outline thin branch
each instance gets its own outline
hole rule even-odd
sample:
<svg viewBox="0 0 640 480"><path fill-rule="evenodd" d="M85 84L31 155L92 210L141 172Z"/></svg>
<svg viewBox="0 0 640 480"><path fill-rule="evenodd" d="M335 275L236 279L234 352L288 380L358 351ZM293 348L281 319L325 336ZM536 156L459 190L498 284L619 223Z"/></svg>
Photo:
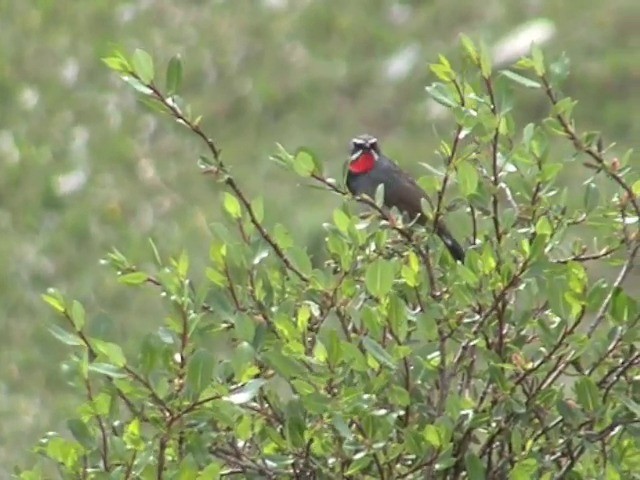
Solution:
<svg viewBox="0 0 640 480"><path fill-rule="evenodd" d="M171 98L166 96L152 83L146 84L133 72L127 72L132 76L149 88L154 98L164 106L178 122L183 124L204 142L215 160L217 173L223 172L224 178L224 182L240 202L249 216L250 221L259 233L262 238L268 243L276 255L282 262L286 268L304 282L308 282L309 278L304 274L295 266L282 249L266 230L257 217L250 202L244 194L233 177L229 174L227 169L221 158L221 150L217 147L212 139L206 135L197 122L186 117Z"/></svg>
<svg viewBox="0 0 640 480"><path fill-rule="evenodd" d="M605 171L608 176L626 192L628 200L631 204L636 215L640 220L640 206L634 193L632 188L628 185L616 171L607 164L600 150L584 144L567 118L561 114L556 114L555 117L560 124L565 134L572 142L576 150L585 154L592 158L600 169ZM559 102L558 98L546 76L543 75L539 77L545 89L545 92L551 104L555 107Z"/></svg>

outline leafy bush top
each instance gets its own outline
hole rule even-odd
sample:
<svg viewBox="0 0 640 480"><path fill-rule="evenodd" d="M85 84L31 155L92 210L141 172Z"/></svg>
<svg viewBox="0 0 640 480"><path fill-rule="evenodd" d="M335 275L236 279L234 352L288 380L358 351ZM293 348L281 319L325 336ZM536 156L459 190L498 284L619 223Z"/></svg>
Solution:
<svg viewBox="0 0 640 480"><path fill-rule="evenodd" d="M37 450L58 465L61 478L472 478L603 478L632 478L640 469L638 303L623 286L639 252L640 180L630 166L631 151L617 159L596 133L580 133L571 114L576 103L558 90L569 71L564 57L549 65L536 47L510 70L494 71L486 50L463 37L461 60L455 69L444 56L430 68L438 80L426 89L432 98L450 110L454 120L451 140L443 140L438 152L443 164L419 182L435 201L426 214L434 221L444 216L458 234L467 233L469 248L465 264L455 263L426 229L390 217L377 199L350 197L340 182L327 176L321 159L305 148L292 153L280 145L273 157L281 166L346 201L325 226L325 263L319 264L293 239L284 224L265 225L263 199L251 199L228 168L216 143L200 128L200 120L178 95L182 74L180 58L170 60L164 90L159 85L151 56L139 49L129 59L117 52L104 61L138 91L142 101L176 120L204 142L208 152L199 162L204 172L222 188L221 204L228 221L214 225L206 278L192 281L187 252L167 260L152 243L156 271L142 271L117 250L106 258L124 285L157 287L168 312L162 327L141 339L136 356L127 357L120 346L91 335L83 306L53 290L43 296L64 321L51 332L73 350L68 364L86 398L68 424L71 437L50 433ZM550 115L541 122L518 127L513 116L513 88L525 87L548 98ZM617 270L613 282L601 278L588 266L599 259ZM585 180L579 193L563 187L562 177L578 175ZM364 203L371 214L363 217L350 213L354 202ZM40 478L40 469L21 472L21 479Z"/></svg>

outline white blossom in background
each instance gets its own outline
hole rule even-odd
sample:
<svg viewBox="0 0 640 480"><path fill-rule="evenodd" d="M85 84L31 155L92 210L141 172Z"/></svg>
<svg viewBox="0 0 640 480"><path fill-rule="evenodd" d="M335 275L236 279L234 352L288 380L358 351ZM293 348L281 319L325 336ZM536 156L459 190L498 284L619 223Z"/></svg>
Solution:
<svg viewBox="0 0 640 480"><path fill-rule="evenodd" d="M80 68L79 62L75 57L70 57L66 59L61 68L60 75L62 82L68 87L72 87L77 81Z"/></svg>
<svg viewBox="0 0 640 480"><path fill-rule="evenodd" d="M62 197L70 195L83 189L87 182L88 178L88 174L84 171L80 169L77 169L57 176L54 183L54 189L56 194Z"/></svg>
<svg viewBox="0 0 640 480"><path fill-rule="evenodd" d="M263 0L262 2L265 7L272 10L282 10L288 7L288 0Z"/></svg>
<svg viewBox="0 0 640 480"><path fill-rule="evenodd" d="M421 49L419 44L417 42L403 48L388 58L384 65L384 72L387 79L391 81L398 81L406 78L417 64L420 58Z"/></svg>
<svg viewBox="0 0 640 480"><path fill-rule="evenodd" d="M0 130L0 160L2 163L11 164L9 165L17 164L20 160L20 151L15 141L14 136L12 132L8 130Z"/></svg>
<svg viewBox="0 0 640 480"><path fill-rule="evenodd" d="M395 3L389 10L389 19L394 25L398 26L402 25L406 23L410 20L413 13L413 9L411 5L399 3Z"/></svg>
<svg viewBox="0 0 640 480"><path fill-rule="evenodd" d="M520 25L497 41L492 49L492 55L494 66L499 67L503 67L515 62L529 53L533 44L541 46L547 43L555 36L556 30L555 24L550 20L542 18L538 18Z"/></svg>
<svg viewBox="0 0 640 480"><path fill-rule="evenodd" d="M29 86L25 86L22 90L19 95L19 100L20 106L24 109L29 111L34 109L38 103L40 95L38 90Z"/></svg>

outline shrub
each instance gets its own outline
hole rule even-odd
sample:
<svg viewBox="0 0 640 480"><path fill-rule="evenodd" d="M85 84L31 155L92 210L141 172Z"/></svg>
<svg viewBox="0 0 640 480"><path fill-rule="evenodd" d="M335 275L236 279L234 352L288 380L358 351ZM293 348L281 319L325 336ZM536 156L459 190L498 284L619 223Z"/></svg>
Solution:
<svg viewBox="0 0 640 480"><path fill-rule="evenodd" d="M214 224L206 277L192 282L187 252L166 260L152 244L157 269L144 272L117 250L106 257L124 286L157 289L168 316L161 328L141 339L135 355L126 356L119 345L88 334L89 317L81 304L51 290L44 297L62 320L51 332L71 349L70 363L84 400L67 424L71 435L49 434L36 450L56 464L61 478L372 478L395 479L428 478L637 478L640 466L639 308L623 284L640 251L638 228L640 180L630 166L631 151L617 159L596 133L580 133L571 114L576 102L558 91L569 70L564 57L549 65L536 47L510 70L494 72L486 50L463 38L458 68L442 57L430 68L438 80L426 89L433 99L451 111L454 123L452 138L438 146L443 164L420 182L435 202L429 218L446 216L458 233L466 228L470 245L464 265L453 261L430 231L389 216L373 198L351 199L340 182L326 176L321 159L305 148L292 153L280 145L273 157L283 167L345 200L325 226L325 263L316 265L283 224L265 225L262 199L250 199L227 167L217 144L200 128L200 120L177 94L183 70L179 58L169 61L165 90L156 79L152 57L139 49L129 59L117 51L104 62L137 90L144 102L176 120L204 142L209 153L198 162L205 173L220 186L226 222ZM513 115L513 88L529 88L549 101L549 117L519 128ZM358 201L368 206L369 216L352 215L351 206ZM576 176L585 180L580 187L565 188L561 179ZM609 282L598 274L604 263L617 272ZM40 478L40 468L20 473L23 479Z"/></svg>

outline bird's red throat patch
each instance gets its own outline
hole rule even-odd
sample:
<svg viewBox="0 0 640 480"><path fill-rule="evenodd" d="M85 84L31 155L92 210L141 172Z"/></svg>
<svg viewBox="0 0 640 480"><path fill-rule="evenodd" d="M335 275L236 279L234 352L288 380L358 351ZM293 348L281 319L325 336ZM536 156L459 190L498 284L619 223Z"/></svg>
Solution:
<svg viewBox="0 0 640 480"><path fill-rule="evenodd" d="M375 162L375 157L372 152L368 151L369 152L364 152L358 157L354 160L350 162L349 166L349 170L353 173L359 174L368 172L374 168Z"/></svg>

